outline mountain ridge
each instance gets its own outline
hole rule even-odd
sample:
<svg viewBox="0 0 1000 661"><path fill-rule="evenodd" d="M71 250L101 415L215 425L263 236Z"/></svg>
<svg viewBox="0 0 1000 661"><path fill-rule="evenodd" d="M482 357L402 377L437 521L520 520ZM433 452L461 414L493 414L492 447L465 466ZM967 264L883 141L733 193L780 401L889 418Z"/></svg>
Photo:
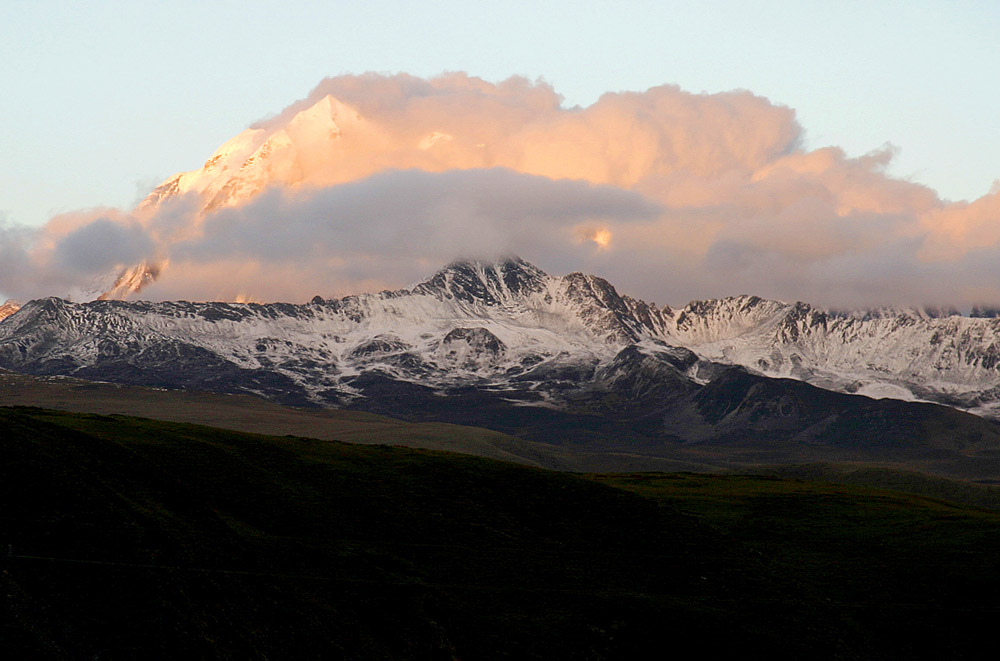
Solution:
<svg viewBox="0 0 1000 661"><path fill-rule="evenodd" d="M744 443L767 438L769 443L815 444L849 456L852 447L890 442L903 452L907 438L918 439L919 450L989 455L998 430L931 405L859 397L880 389L901 399L915 399L917 393L946 400L962 386L990 412L1000 396L992 335L1000 330L1000 320L911 315L869 317L832 314L802 303L789 304L748 296L693 302L682 308L657 307L624 295L602 278L577 273L555 278L516 256L490 260L457 260L410 288L293 304L92 301L74 304L57 298L34 300L0 323L0 367L31 374L58 375L138 385L258 395L282 404L357 409L413 420L470 424L545 442L594 444L602 451L633 447L653 452L664 443ZM948 445L946 429L958 429L955 444ZM908 361L909 372L892 368L899 360ZM939 382L922 379L928 370ZM948 383L948 375L967 379Z"/></svg>

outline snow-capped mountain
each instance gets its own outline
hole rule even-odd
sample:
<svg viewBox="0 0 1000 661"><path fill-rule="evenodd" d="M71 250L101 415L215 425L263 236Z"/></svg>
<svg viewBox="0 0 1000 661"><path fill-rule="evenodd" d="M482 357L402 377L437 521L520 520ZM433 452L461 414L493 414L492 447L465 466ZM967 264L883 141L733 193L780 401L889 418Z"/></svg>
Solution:
<svg viewBox="0 0 1000 661"><path fill-rule="evenodd" d="M280 184L286 186L326 184L344 180L346 170L355 171L358 162L350 157L350 149L357 137L379 131L352 108L328 95L312 106L296 114L286 123L268 128L249 128L225 143L197 170L176 174L157 186L140 205L140 210L154 207L175 196L194 193L199 197L203 212L245 201L271 185Z"/></svg>
<svg viewBox="0 0 1000 661"><path fill-rule="evenodd" d="M576 273L557 279L516 258L493 263L457 262L409 289L330 300L315 299L307 305L98 301L76 304L53 298L32 301L0 326L0 365L29 372L110 378L147 371L152 363L162 367L164 384L179 383L222 370L232 378L266 374L301 403L340 404L359 394L351 382L363 373L377 372L398 380L442 388L469 383L514 384L533 374L541 381L563 369L586 367L589 379L597 365L609 362L624 345L637 342L652 347L665 328L664 311L618 294L605 280ZM237 388L271 396L280 395L266 386Z"/></svg>
<svg viewBox="0 0 1000 661"><path fill-rule="evenodd" d="M908 310L840 313L748 296L693 302L682 308L657 307L619 294L607 280L577 273L555 278L518 258L494 262L458 261L410 288L331 300L316 298L306 305L104 301L76 304L53 298L29 302L0 325L0 366L20 371L173 386L252 392L294 403L339 406L360 400L374 377L437 391L466 387L486 388L526 405L563 407L580 394L634 382L637 368L648 378L667 379L682 389L706 383L725 365L739 365L764 376L793 378L835 391L898 399L935 401L996 418L1000 409L1000 320Z"/></svg>
<svg viewBox="0 0 1000 661"><path fill-rule="evenodd" d="M168 201L182 196L193 196L200 214L247 201L270 186L280 185L288 188L334 184L377 171L380 160L359 150L361 144L379 144L380 129L366 120L353 108L328 95L310 107L294 115L289 121L266 128L249 128L225 143L210 156L200 169L175 174L156 187L137 207L140 217L155 211ZM168 265L162 261L150 261L117 268L85 291L73 292L73 298L81 300L105 299L124 300L131 298L156 279ZM418 154L427 151L415 143L412 150ZM413 165L427 166L415 157Z"/></svg>
<svg viewBox="0 0 1000 661"><path fill-rule="evenodd" d="M458 165L441 157L441 151L454 139L451 135L429 128L414 127L412 136L406 130L390 129L364 116L356 108L328 95L285 120L247 129L218 148L199 169L175 174L156 187L136 208L139 218L153 214L170 201L186 196L202 216L216 210L246 202L269 187L280 186L286 189L328 186L362 178L386 169L390 163L395 169L416 168L437 172ZM132 298L160 276L168 264L155 261L120 266L105 276L95 288L72 293L74 300L112 299L123 300ZM461 167L491 167L504 164L488 157L489 151L482 148L482 158L462 161Z"/></svg>
<svg viewBox="0 0 1000 661"><path fill-rule="evenodd" d="M751 296L742 296L725 299L693 302L671 316L673 323L667 339L692 349L705 359L741 365L769 376L795 378L832 390L900 399L921 399L945 403L991 417L998 417L1000 392L1000 319L961 316L956 313L910 309L886 309L874 311L831 312L800 303L782 303Z"/></svg>

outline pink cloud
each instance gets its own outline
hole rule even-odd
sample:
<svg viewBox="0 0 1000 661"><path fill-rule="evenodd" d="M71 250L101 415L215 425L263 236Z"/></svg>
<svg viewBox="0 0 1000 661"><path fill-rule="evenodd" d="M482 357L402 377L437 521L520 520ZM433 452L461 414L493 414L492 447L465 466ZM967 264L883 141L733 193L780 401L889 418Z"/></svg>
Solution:
<svg viewBox="0 0 1000 661"><path fill-rule="evenodd" d="M806 151L794 111L746 91L694 95L669 84L640 92L607 93L587 108L566 108L551 85L515 78L493 84L458 72L427 80L405 75L341 76L324 80L306 97L233 139L201 168L168 180L162 201L142 205L134 213L105 212L56 218L33 238L8 230L5 250L22 275L0 269L0 290L18 296L67 284L77 272L143 255L170 262L160 281L143 295L192 298L245 296L290 300L406 283L457 257L514 251L552 271L595 270L639 296L682 303L690 298L746 292L840 306L897 303L1000 303L999 271L988 256L1000 252L1000 191L970 203L945 203L929 188L885 174L894 152L888 146L854 159L835 146ZM95 249L97 243L117 252L119 259Z"/></svg>

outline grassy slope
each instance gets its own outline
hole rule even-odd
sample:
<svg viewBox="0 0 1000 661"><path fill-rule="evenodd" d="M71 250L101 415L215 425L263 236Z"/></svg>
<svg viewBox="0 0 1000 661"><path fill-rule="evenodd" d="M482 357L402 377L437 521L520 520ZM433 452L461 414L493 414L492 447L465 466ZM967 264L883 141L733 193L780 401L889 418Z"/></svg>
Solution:
<svg viewBox="0 0 1000 661"><path fill-rule="evenodd" d="M585 477L538 470L474 457L287 437L265 437L182 424L26 409L0 409L0 502L3 506L0 549L10 544L14 555L3 559L2 643L9 655L73 658L197 657L276 658L641 658L652 652L737 654L793 658L901 658L969 655L997 615L999 514L868 489L749 477L638 475Z"/></svg>
<svg viewBox="0 0 1000 661"><path fill-rule="evenodd" d="M594 480L669 504L764 557L788 590L820 595L835 607L847 635L862 641L868 658L977 658L973 641L982 641L1000 612L995 596L1000 580L1000 514L944 501L854 485L832 484L751 475L617 474L591 476Z"/></svg>
<svg viewBox="0 0 1000 661"><path fill-rule="evenodd" d="M922 461L846 463L798 463L805 461L820 462L820 457L790 457L791 465L760 464L772 458L737 447L718 448L680 445L673 449L675 457L653 457L637 452L595 452L528 441L491 430L441 423L413 423L364 412L288 408L251 396L163 390L83 381L69 378L36 377L0 371L0 406L27 405L84 413L119 414L198 424L252 433L299 436L364 444L385 444L457 452L557 470L608 472L656 471L745 472L882 487L1000 510L1000 488L961 481L915 471L933 471L935 465Z"/></svg>
<svg viewBox="0 0 1000 661"><path fill-rule="evenodd" d="M69 378L28 376L0 370L0 406L35 406L81 413L118 414L205 425L243 432L276 435L291 435L364 444L388 444L469 454L558 470L589 471L633 470L712 470L711 466L696 460L651 457L623 452L587 452L529 441L488 429L435 422L408 422L381 415L346 410L290 408L248 395L223 395L203 392L166 390L92 382Z"/></svg>
<svg viewBox="0 0 1000 661"><path fill-rule="evenodd" d="M708 649L728 650L730 641L769 647L776 637L794 629L807 596L794 596L765 622L754 612L738 614L732 604L770 592L756 559L720 543L715 532L650 500L572 476L471 457L294 438L263 437L181 424L25 409L0 409L3 522L1 545L13 549L1 576L6 595L2 639L9 655L120 658L232 656L236 658L476 658L629 657L683 635L700 635ZM791 646L801 652L811 642L806 638ZM720 630L732 631L734 640L717 638Z"/></svg>
<svg viewBox="0 0 1000 661"><path fill-rule="evenodd" d="M930 497L989 509L1000 510L1000 488L991 484L987 485L961 480L944 478L917 472L862 463L816 463L806 464L752 466L737 471L744 474L768 475L782 478L857 485Z"/></svg>

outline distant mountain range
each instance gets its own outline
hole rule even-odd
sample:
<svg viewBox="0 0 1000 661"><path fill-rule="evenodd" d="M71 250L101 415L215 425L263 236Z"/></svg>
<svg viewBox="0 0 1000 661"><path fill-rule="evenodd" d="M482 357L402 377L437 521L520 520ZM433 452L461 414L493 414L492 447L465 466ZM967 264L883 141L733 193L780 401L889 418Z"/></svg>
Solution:
<svg viewBox="0 0 1000 661"><path fill-rule="evenodd" d="M414 420L434 420L487 427L529 439L561 444L587 444L604 449L629 447L653 454L662 443L743 444L761 441L840 448L848 459L856 448L924 451L930 448L969 455L994 452L999 437L994 423L942 407L898 400L923 398L993 416L997 410L1000 320L901 310L838 314L801 304L787 304L748 296L693 302L681 309L654 306L618 293L607 280L578 273L555 278L517 257L492 262L458 261L411 288L328 300L317 297L305 305L102 301L74 303L54 298L31 301L0 323L0 368L37 375L70 375L86 379L160 387L256 394L283 404L359 409ZM850 393L895 397L878 400Z"/></svg>
<svg viewBox="0 0 1000 661"><path fill-rule="evenodd" d="M697 391L721 374L724 366L742 366L752 376L796 379L834 392L940 403L993 419L1000 419L1000 322L996 310L975 309L968 318L949 310L891 309L840 312L747 296L692 302L683 308L657 307L619 294L607 280L577 273L555 278L517 257L494 262L458 261L411 288L334 300L314 299L309 305L194 303L69 303L55 299L30 302L16 315L20 302L0 306L0 365L36 374L70 374L113 381L252 393L297 405L382 407L388 389L407 389L406 399L472 389L513 406L538 410L574 411L613 391L650 400ZM169 177L138 206L137 213L154 213L170 201L185 196L199 215L246 202L270 187L311 187L331 185L378 170L377 159L363 157L383 127L346 102L326 95L287 114L244 131L216 149L201 168ZM159 277L168 264L152 261L121 266L98 280L76 299L130 299ZM397 157L410 167L434 170L446 167L435 155L452 137L431 133L414 135ZM469 167L511 166L482 149L481 159Z"/></svg>

